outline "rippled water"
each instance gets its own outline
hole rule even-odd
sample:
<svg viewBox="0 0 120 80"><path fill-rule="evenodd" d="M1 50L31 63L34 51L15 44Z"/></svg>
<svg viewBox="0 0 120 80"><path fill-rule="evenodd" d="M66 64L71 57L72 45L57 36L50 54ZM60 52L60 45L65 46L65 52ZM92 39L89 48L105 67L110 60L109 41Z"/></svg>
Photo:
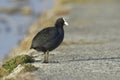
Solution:
<svg viewBox="0 0 120 80"><path fill-rule="evenodd" d="M22 1L17 0L19 1L15 0L0 0L0 9L1 7L1 6L6 8L10 8L21 7L21 8L25 6L30 7L32 11L35 14L29 15L25 15L20 13L16 13L10 14L9 13L0 11L0 58L2 59L4 55L6 55L11 49L17 45L19 41L23 38L26 32L30 26L35 20L36 18L37 20L37 16L40 15L41 12L45 10L50 10L48 9L52 8L53 4L54 4L54 0L22 0L24 1L20 0Z"/></svg>

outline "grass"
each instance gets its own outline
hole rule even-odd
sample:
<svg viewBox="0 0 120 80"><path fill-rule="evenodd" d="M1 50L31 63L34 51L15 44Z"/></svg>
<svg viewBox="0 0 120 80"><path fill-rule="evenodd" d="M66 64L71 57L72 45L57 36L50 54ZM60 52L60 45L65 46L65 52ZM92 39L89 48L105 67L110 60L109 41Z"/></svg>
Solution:
<svg viewBox="0 0 120 80"><path fill-rule="evenodd" d="M21 56L17 56L9 60L5 63L4 63L0 69L1 73L0 72L0 77L6 76L7 75L13 71L19 64L31 63L35 61L34 60L31 56L25 55L19 55Z"/></svg>
<svg viewBox="0 0 120 80"><path fill-rule="evenodd" d="M31 64L26 64L25 63L24 68L20 73L32 72L37 70L38 68L34 66Z"/></svg>
<svg viewBox="0 0 120 80"><path fill-rule="evenodd" d="M34 62L34 60L32 59L33 58L27 55L21 55L16 57L15 57L11 59L4 64L3 63L2 67L10 72L20 64L29 63Z"/></svg>
<svg viewBox="0 0 120 80"><path fill-rule="evenodd" d="M33 80L33 76L29 74L30 75L25 76L23 75L27 75L24 73L36 71L38 68L31 64L24 64L23 66L25 67L20 71L16 77L12 78L7 78L4 80Z"/></svg>
<svg viewBox="0 0 120 80"><path fill-rule="evenodd" d="M18 75L12 78L7 78L4 80L33 80L33 76L31 74L27 74L27 72L32 72L37 70L38 68L33 65L28 63L29 64L24 64L23 66L24 68L17 74ZM23 76L26 75L28 76Z"/></svg>
<svg viewBox="0 0 120 80"><path fill-rule="evenodd" d="M31 45L32 41L32 37L33 39L32 35L31 37L28 37L24 38L20 44L20 47L22 51L28 51Z"/></svg>
<svg viewBox="0 0 120 80"><path fill-rule="evenodd" d="M0 67L0 78L9 74L8 70L4 69L6 68Z"/></svg>

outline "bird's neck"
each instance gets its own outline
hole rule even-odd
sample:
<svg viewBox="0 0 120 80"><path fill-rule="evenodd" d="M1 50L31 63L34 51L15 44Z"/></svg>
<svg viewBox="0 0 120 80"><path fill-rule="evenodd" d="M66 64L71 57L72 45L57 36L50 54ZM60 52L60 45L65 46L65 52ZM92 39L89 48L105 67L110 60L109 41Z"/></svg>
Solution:
<svg viewBox="0 0 120 80"><path fill-rule="evenodd" d="M56 27L59 32L63 32L64 31L63 26L64 25L58 25L60 26L56 26Z"/></svg>
<svg viewBox="0 0 120 80"><path fill-rule="evenodd" d="M64 25L60 23L56 23L55 26L55 27L63 29L63 27Z"/></svg>

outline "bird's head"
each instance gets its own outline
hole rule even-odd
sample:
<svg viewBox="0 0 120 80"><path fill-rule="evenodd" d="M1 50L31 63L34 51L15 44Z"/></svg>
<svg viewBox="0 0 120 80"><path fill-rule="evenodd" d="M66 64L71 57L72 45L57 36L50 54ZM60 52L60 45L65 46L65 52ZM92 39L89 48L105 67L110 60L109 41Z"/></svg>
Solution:
<svg viewBox="0 0 120 80"><path fill-rule="evenodd" d="M68 26L68 24L64 18L62 16L60 19L59 17L56 21L55 26L58 27L63 27L64 25Z"/></svg>

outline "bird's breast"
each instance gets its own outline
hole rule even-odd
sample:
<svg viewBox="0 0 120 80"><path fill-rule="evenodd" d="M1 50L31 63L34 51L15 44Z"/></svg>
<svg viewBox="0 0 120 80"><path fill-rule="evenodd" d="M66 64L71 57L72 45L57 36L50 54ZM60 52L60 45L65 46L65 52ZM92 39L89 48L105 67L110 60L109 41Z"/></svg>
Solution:
<svg viewBox="0 0 120 80"><path fill-rule="evenodd" d="M60 45L63 40L64 36L64 33L60 33L56 35L57 36L53 38L55 39L50 40L49 43L45 44L44 47L48 50L50 51L56 48Z"/></svg>

